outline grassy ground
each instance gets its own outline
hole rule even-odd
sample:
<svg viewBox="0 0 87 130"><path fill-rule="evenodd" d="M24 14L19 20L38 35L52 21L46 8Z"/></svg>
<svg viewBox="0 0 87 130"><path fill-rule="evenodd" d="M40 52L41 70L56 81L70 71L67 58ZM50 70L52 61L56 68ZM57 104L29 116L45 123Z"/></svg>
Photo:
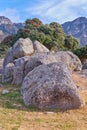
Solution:
<svg viewBox="0 0 87 130"><path fill-rule="evenodd" d="M20 92L20 86L16 86L11 84L3 84L3 87L0 87L0 130L87 130L87 105L83 108L75 110L71 110L64 112L42 112L39 110L33 107L34 106L27 107L24 105ZM83 95L84 100L87 101L87 92L82 90L81 93L81 95ZM75 80L78 85L80 85L80 84L78 76L74 75ZM7 89L9 90L9 93L4 95L2 93L3 89L4 90ZM85 85L86 87L87 85L87 84L84 79Z"/></svg>

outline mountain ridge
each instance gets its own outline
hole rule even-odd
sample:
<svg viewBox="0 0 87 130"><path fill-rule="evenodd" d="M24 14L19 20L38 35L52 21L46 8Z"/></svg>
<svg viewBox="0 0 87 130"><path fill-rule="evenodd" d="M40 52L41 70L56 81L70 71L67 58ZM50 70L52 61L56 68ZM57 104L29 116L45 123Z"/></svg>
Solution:
<svg viewBox="0 0 87 130"><path fill-rule="evenodd" d="M87 45L87 18L85 17L80 17L76 18L76 19L72 21L66 22L63 24L62 25L63 28L65 33L69 35L72 35L80 40L80 46L84 46Z"/></svg>
<svg viewBox="0 0 87 130"><path fill-rule="evenodd" d="M0 16L0 41L2 41L6 36L16 34L19 29L23 28L25 24L23 23L14 23L8 18L4 16Z"/></svg>

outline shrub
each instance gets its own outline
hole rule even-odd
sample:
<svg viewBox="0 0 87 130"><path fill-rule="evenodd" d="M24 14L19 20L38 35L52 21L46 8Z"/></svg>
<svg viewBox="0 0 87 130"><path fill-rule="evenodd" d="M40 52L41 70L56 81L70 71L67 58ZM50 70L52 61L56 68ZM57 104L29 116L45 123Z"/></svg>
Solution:
<svg viewBox="0 0 87 130"><path fill-rule="evenodd" d="M73 51L73 53L74 53L79 57L82 62L84 62L87 58L87 44L86 46L79 48Z"/></svg>
<svg viewBox="0 0 87 130"><path fill-rule="evenodd" d="M75 38L70 35L68 35L67 37L66 35L64 46L69 50L74 50L78 48L79 46L79 41Z"/></svg>

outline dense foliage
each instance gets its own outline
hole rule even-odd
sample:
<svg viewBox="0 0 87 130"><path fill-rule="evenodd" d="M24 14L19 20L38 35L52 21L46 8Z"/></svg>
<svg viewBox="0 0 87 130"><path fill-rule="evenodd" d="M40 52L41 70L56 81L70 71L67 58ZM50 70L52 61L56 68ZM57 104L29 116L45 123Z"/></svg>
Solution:
<svg viewBox="0 0 87 130"><path fill-rule="evenodd" d="M72 35L66 36L63 29L60 24L59 24L55 22L53 22L49 24L43 24L42 21L38 20L40 19L34 18L32 19L27 19L25 22L25 27L23 29L19 29L19 30L16 35L6 37L1 43L1 46L4 46L2 45L9 47L13 45L20 37L25 38L29 37L32 41L37 40L47 47L48 49L53 50L73 50L77 48L78 48L79 44L78 40L71 36Z"/></svg>
<svg viewBox="0 0 87 130"><path fill-rule="evenodd" d="M87 44L86 46L79 48L73 51L81 60L83 63L87 58Z"/></svg>
<svg viewBox="0 0 87 130"><path fill-rule="evenodd" d="M79 44L78 40L70 35L68 35L67 37L66 35L65 42L64 46L69 50L74 50L78 48Z"/></svg>

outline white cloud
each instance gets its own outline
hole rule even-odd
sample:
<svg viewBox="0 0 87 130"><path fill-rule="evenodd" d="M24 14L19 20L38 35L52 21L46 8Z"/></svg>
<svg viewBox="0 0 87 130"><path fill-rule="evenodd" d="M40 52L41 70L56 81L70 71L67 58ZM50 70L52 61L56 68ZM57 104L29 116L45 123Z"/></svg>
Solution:
<svg viewBox="0 0 87 130"><path fill-rule="evenodd" d="M68 21L74 20L76 18L80 16L87 16L87 0L30 0L30 5L27 4L28 8L24 4L24 8L22 8L22 11L18 6L18 5L13 8L8 8L2 11L0 11L0 16L5 16L9 18L14 22L19 22L24 20L24 22L26 18L30 17L30 18L34 17L38 17L39 18L44 22L46 23L54 21L61 23ZM20 9L18 11L16 8L16 7ZM12 0L16 2L18 0ZM12 2L11 0L9 1Z"/></svg>
<svg viewBox="0 0 87 130"><path fill-rule="evenodd" d="M5 16L9 18L9 20L10 18L12 22L19 22L20 20L19 12L15 9L12 9L8 8L3 11L0 11L0 16Z"/></svg>
<svg viewBox="0 0 87 130"><path fill-rule="evenodd" d="M50 22L55 21L62 23L66 21L69 21L74 19L80 16L81 16L82 12L87 13L87 1L85 0L61 0L62 1L58 0L36 0L36 4L33 6L27 9L27 12L31 12L29 13L33 16L41 17L40 18L46 22L47 20L47 22L50 21Z"/></svg>

